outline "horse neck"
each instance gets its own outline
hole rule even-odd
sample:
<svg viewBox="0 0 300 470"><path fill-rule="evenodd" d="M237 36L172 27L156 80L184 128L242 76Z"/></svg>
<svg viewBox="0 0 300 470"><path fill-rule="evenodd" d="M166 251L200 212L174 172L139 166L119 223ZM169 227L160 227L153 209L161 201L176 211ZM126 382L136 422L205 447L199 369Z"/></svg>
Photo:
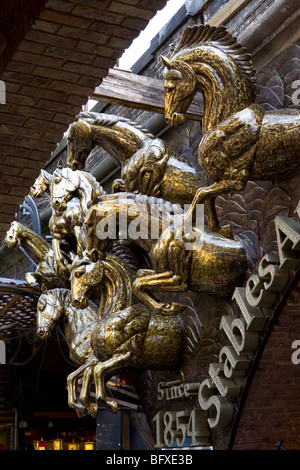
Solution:
<svg viewBox="0 0 300 470"><path fill-rule="evenodd" d="M221 122L237 112L250 105L253 101L253 88L248 79L241 71L234 59L217 47L204 45L191 51L182 54L180 58L188 63L193 69L197 77L197 90L203 93L204 100L203 133L206 133Z"/></svg>
<svg viewBox="0 0 300 470"><path fill-rule="evenodd" d="M110 315L118 311L121 311L132 305L133 301L132 294L132 285L133 279L129 269L119 258L114 255L107 255L105 260L103 261L105 269L103 287L99 315L101 318L105 318Z"/></svg>
<svg viewBox="0 0 300 470"><path fill-rule="evenodd" d="M98 184L96 179L92 176L83 172L80 172L79 182L78 189L81 208L83 215L87 213L90 202L95 203L99 197L101 189L99 184Z"/></svg>
<svg viewBox="0 0 300 470"><path fill-rule="evenodd" d="M120 165L124 165L133 154L143 147L149 138L150 134L145 133L132 125L122 122L118 122L111 126L101 125L91 125L92 135L94 144L100 146L110 154Z"/></svg>
<svg viewBox="0 0 300 470"><path fill-rule="evenodd" d="M41 237L33 231L22 225L22 230L20 234L19 233L20 238L21 246L26 249L26 246L42 261L51 249L47 242Z"/></svg>

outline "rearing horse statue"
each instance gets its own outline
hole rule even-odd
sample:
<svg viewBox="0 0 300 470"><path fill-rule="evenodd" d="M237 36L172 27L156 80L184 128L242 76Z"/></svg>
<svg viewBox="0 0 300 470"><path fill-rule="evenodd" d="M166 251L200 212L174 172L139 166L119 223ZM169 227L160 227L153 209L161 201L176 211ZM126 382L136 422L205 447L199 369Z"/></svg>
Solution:
<svg viewBox="0 0 300 470"><path fill-rule="evenodd" d="M182 305L174 303L167 304L156 301L151 294L155 291L181 292L190 289L194 291L213 295L226 296L231 294L235 286L243 280L247 265L247 257L245 248L240 240L231 240L208 230L204 230L198 223L195 227L181 224L185 215L181 206L169 203L159 198L149 197L140 194L124 193L105 195L99 198L98 203L92 206L85 220L86 242L86 253L89 258L94 261L103 256L103 245L111 238L118 239L119 233L131 243L148 253L151 269L140 270L133 284L133 289L138 298L154 311L166 315L173 315L183 310ZM192 240L191 244L187 245L186 240ZM116 227L115 233L110 227L112 221L112 228Z"/></svg>
<svg viewBox="0 0 300 470"><path fill-rule="evenodd" d="M32 285L36 282L49 288L54 288L60 286L65 286L65 280L58 277L57 270L57 265L55 255L51 247L43 238L27 227L16 221L13 221L10 228L7 232L5 240L6 244L11 248L22 248L22 250L37 266L36 271L32 273L26 273L26 280L29 285Z"/></svg>
<svg viewBox="0 0 300 470"><path fill-rule="evenodd" d="M221 231L214 216L214 199L223 193L244 190L248 179L255 179L273 181L283 180L291 176L299 163L300 143L300 111L293 109L283 109L276 111L266 111L255 103L255 75L249 54L223 26L215 27L208 25L195 26L186 28L171 60L162 58L167 70L165 76L165 116L168 123L174 126L181 125L184 121L184 115L197 91L203 92L204 101L204 113L202 126L203 136L198 149L199 162L206 173L215 182L210 186L196 190L190 211L194 211L196 204L211 201L211 205L206 204L211 229ZM228 231L227 236L233 236Z"/></svg>
<svg viewBox="0 0 300 470"><path fill-rule="evenodd" d="M161 139L157 138L148 130L136 123L120 116L89 112L81 112L77 121L70 126L67 137L68 145L68 166L74 170L84 169L85 162L92 148L98 145L108 152L111 156L122 168L121 175L126 191L132 192L136 191L149 196L161 197L171 202L183 204L191 202L194 194L198 187L198 178L195 170L187 158L176 153Z"/></svg>

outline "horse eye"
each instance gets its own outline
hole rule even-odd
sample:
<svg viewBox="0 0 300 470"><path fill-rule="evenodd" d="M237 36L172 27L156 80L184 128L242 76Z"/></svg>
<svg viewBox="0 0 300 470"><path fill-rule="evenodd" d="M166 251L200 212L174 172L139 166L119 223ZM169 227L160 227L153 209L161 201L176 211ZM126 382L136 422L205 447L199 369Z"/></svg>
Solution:
<svg viewBox="0 0 300 470"><path fill-rule="evenodd" d="M46 305L45 301L40 301L38 305L40 311L41 311L45 310L46 306Z"/></svg>
<svg viewBox="0 0 300 470"><path fill-rule="evenodd" d="M84 273L84 270L76 270L74 274L76 278L80 278Z"/></svg>
<svg viewBox="0 0 300 470"><path fill-rule="evenodd" d="M164 87L167 92L174 90L174 89L176 86L174 83L170 82L166 82L165 87Z"/></svg>

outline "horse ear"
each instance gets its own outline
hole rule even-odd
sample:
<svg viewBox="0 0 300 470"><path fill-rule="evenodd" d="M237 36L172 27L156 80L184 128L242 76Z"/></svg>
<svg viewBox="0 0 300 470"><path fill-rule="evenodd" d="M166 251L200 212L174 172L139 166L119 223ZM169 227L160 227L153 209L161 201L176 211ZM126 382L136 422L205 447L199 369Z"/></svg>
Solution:
<svg viewBox="0 0 300 470"><path fill-rule="evenodd" d="M64 165L62 157L59 161L58 166L59 169L62 169Z"/></svg>
<svg viewBox="0 0 300 470"><path fill-rule="evenodd" d="M169 69L173 68L172 67L171 61L167 58L163 56L161 56L161 58L165 66Z"/></svg>

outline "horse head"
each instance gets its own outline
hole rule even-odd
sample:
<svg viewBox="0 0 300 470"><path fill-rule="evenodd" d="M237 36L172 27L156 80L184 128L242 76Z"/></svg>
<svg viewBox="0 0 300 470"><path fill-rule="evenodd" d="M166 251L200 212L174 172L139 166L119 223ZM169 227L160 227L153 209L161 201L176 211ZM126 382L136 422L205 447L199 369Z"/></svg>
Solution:
<svg viewBox="0 0 300 470"><path fill-rule="evenodd" d="M74 307L82 309L88 307L88 301L91 290L99 284L103 278L104 274L104 267L103 263L101 259L99 259L95 262L92 261L86 256L82 258L76 257L72 263L70 280L71 282L71 302Z"/></svg>
<svg viewBox="0 0 300 470"><path fill-rule="evenodd" d="M82 120L78 120L78 121L72 124L69 128L67 139L68 158L67 162L69 167L73 170L80 170L84 169L86 159L90 152L92 148L92 134L90 126L88 123Z"/></svg>
<svg viewBox="0 0 300 470"><path fill-rule="evenodd" d="M197 78L192 66L181 60L170 60L162 56L163 63L166 67L164 91L165 89L165 114L166 122L171 125L176 127L184 123L185 119L184 113L187 111L197 91Z"/></svg>
<svg viewBox="0 0 300 470"><path fill-rule="evenodd" d="M51 191L52 207L56 212L61 213L65 211L67 207L67 203L71 200L77 190L79 186L79 177L77 173L73 171L69 168L59 168L54 171L53 176L51 183Z"/></svg>
<svg viewBox="0 0 300 470"><path fill-rule="evenodd" d="M54 289L46 293L42 294L39 298L37 306L37 334L40 339L44 340L48 338L53 328L57 323L64 309L64 305L60 298L60 289Z"/></svg>
<svg viewBox="0 0 300 470"><path fill-rule="evenodd" d="M34 197L39 197L47 191L48 191L51 183L52 177L52 175L46 171L45 170L41 170L41 172L39 176L35 181L29 192L30 196Z"/></svg>
<svg viewBox="0 0 300 470"><path fill-rule="evenodd" d="M178 126L184 122L184 114L187 110L196 91L203 92L204 110L202 130L206 132L223 120L253 103L255 95L255 75L250 56L231 34L222 26L196 25L186 28L177 47L171 59L162 58L167 70L165 76L165 109L166 121L173 126Z"/></svg>
<svg viewBox="0 0 300 470"><path fill-rule="evenodd" d="M20 226L17 221L13 221L10 228L7 232L5 239L6 244L10 247L13 248L17 248L19 247L21 243L20 230Z"/></svg>

